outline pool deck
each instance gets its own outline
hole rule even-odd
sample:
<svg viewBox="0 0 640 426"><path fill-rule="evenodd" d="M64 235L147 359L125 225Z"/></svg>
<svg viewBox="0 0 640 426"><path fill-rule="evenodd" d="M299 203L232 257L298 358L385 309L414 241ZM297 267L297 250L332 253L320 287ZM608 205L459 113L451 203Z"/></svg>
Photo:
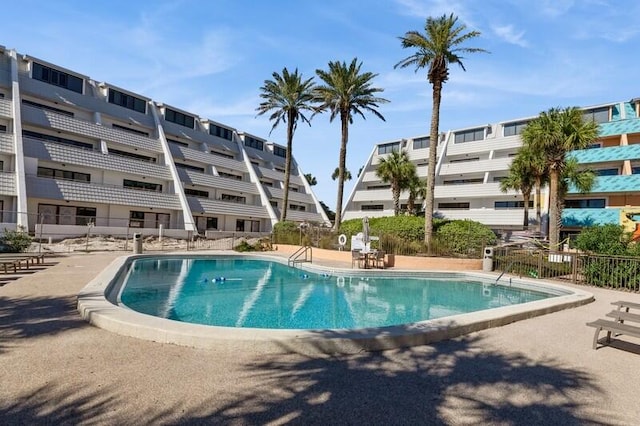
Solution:
<svg viewBox="0 0 640 426"><path fill-rule="evenodd" d="M581 287L595 295L594 303L477 332L451 340L411 348L346 355L304 355L283 346L281 353L265 352L238 342L208 350L157 343L126 337L91 326L82 320L76 309L76 294L120 253L90 253L49 259L46 267L0 286L0 422L4 424L139 424L143 423L230 424L488 424L636 424L640 414L637 397L640 393L640 339L625 337L613 347L590 349L594 330L584 325L611 310L611 302L622 299L640 303L640 294ZM351 267L343 262L329 267Z"/></svg>

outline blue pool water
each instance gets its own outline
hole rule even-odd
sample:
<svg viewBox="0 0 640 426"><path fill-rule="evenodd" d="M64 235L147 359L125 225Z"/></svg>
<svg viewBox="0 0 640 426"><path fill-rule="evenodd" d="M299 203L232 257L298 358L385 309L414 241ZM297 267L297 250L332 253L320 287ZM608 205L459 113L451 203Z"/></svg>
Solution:
<svg viewBox="0 0 640 426"><path fill-rule="evenodd" d="M217 326L280 329L335 329L381 327L415 322L548 298L555 295L474 281L405 277L342 277L305 271L275 262L235 257L212 258L145 258L135 260L131 266L120 297L123 304L138 312L178 321Z"/></svg>

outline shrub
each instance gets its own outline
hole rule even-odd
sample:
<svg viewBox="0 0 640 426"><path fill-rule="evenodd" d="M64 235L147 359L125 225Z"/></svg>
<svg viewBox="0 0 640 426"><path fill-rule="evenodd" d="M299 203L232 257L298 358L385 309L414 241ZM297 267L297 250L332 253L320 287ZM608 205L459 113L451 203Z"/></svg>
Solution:
<svg viewBox="0 0 640 426"><path fill-rule="evenodd" d="M613 224L594 226L583 229L577 237L575 243L576 248L582 251L610 255L625 255L629 254L631 241L630 234L624 232L621 226Z"/></svg>
<svg viewBox="0 0 640 426"><path fill-rule="evenodd" d="M24 229L19 229L15 231L4 229L4 235L0 239L0 243L4 245L8 250L10 252L16 253L24 251L31 246L32 239Z"/></svg>
<svg viewBox="0 0 640 426"><path fill-rule="evenodd" d="M438 245L441 250L447 250L452 254L472 255L477 256L485 246L495 244L497 240L495 233L487 226L475 221L467 220L454 220L439 226L436 235Z"/></svg>

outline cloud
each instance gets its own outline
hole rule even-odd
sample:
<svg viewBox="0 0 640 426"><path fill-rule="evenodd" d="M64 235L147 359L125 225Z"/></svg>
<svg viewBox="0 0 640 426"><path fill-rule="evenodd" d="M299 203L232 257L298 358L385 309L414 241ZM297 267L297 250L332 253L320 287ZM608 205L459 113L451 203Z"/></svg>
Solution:
<svg viewBox="0 0 640 426"><path fill-rule="evenodd" d="M526 31L521 31L517 32L512 24L501 26L492 26L493 32L500 38L510 44L513 44L522 47L528 47L527 41L523 37Z"/></svg>
<svg viewBox="0 0 640 426"><path fill-rule="evenodd" d="M534 7L538 10L543 14L552 18L557 18L565 14L574 6L575 0L540 0Z"/></svg>

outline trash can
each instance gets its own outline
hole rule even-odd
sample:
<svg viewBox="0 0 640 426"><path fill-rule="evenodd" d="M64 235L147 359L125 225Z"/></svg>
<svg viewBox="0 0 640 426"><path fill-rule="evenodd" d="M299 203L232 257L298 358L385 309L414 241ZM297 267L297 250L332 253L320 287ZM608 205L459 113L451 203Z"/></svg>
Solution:
<svg viewBox="0 0 640 426"><path fill-rule="evenodd" d="M141 254L143 250L142 239L142 234L140 233L134 233L133 236L133 253L136 254Z"/></svg>
<svg viewBox="0 0 640 426"><path fill-rule="evenodd" d="M492 247L485 247L484 250L483 261L482 266L482 270L486 272L490 272L493 271L493 266L494 248Z"/></svg>
<svg viewBox="0 0 640 426"><path fill-rule="evenodd" d="M386 255L386 263L385 261L386 267L394 267L395 265L395 254L391 253L387 254Z"/></svg>

